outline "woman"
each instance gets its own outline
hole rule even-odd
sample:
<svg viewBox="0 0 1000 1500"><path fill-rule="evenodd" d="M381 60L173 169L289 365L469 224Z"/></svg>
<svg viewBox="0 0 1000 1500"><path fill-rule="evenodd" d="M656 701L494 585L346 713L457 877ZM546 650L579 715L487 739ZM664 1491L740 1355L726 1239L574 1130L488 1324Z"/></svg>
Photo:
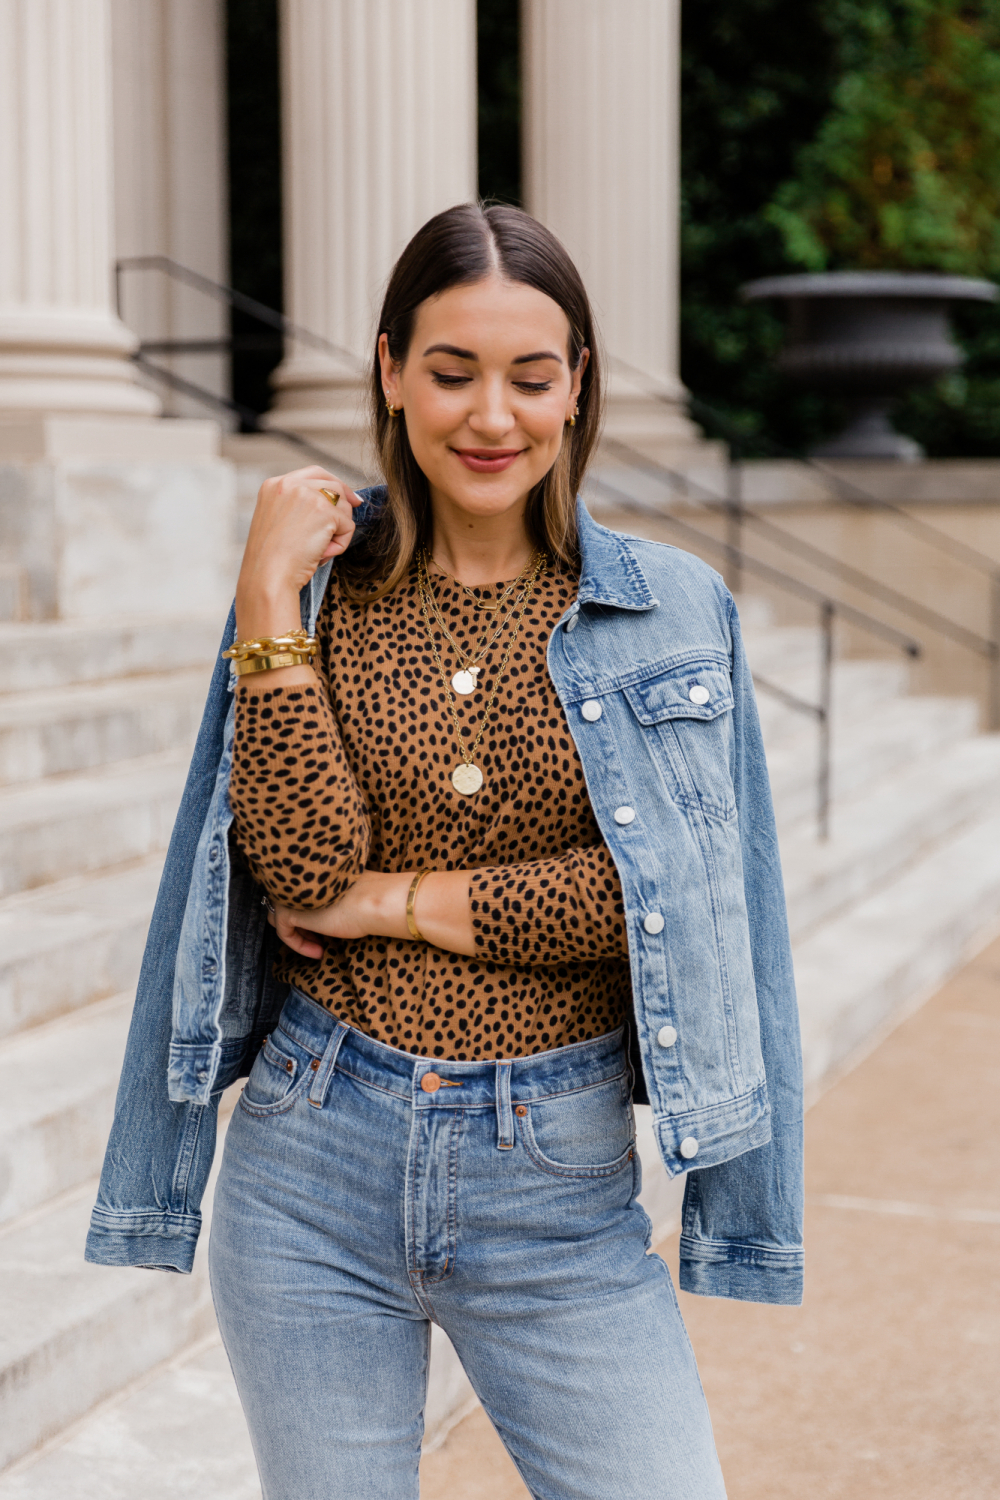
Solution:
<svg viewBox="0 0 1000 1500"><path fill-rule="evenodd" d="M230 685L217 673L157 905L89 1255L106 1262L189 1268L218 1094L257 1055L229 1131L215 1202L210 1264L216 1308L254 1441L265 1497L415 1497L431 1321L444 1326L531 1493L541 1497L724 1496L705 1401L665 1264L649 1252L649 1222L639 1206L631 1099L649 1100L667 1171L687 1171L681 1285L707 1294L796 1303L801 1295L801 1097L795 1003L774 826L752 692L732 601L718 576L687 553L605 532L574 502L599 429L601 387L592 318L580 277L554 236L519 210L465 205L431 219L404 250L386 290L373 369L374 434L387 486L359 496L325 470L305 469L262 486L238 582ZM172 1101L149 1123L149 1092L166 1068ZM262 943L261 889L281 946Z"/></svg>

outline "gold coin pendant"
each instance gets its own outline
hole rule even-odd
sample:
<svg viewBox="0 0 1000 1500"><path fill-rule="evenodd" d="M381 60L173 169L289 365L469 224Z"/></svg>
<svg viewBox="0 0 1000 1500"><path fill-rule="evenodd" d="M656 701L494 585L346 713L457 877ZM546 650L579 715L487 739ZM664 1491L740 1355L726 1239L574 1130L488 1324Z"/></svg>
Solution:
<svg viewBox="0 0 1000 1500"><path fill-rule="evenodd" d="M461 795L468 796L477 793L483 785L484 778L481 769L474 764L463 762L455 768L451 774L452 784Z"/></svg>
<svg viewBox="0 0 1000 1500"><path fill-rule="evenodd" d="M457 693L465 695L473 693L477 686L477 678L481 669L477 667L460 670L454 674L451 680L452 689Z"/></svg>

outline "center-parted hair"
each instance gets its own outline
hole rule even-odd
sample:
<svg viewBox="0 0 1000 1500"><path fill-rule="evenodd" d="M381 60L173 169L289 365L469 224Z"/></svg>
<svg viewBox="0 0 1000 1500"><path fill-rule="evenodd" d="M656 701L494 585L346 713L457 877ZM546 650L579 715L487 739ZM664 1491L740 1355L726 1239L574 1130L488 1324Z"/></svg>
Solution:
<svg viewBox="0 0 1000 1500"><path fill-rule="evenodd" d="M515 206L460 204L433 217L413 236L393 268L382 305L377 334L386 333L391 359L401 367L409 354L417 310L423 302L455 286L474 283L494 274L541 291L561 307L569 323L569 366L575 372L585 347L591 352L583 374L575 427L566 425L558 459L529 497L525 521L534 542L571 567L578 561L575 501L600 430L602 407L600 357L590 303L580 275L560 241L538 221ZM414 457L407 434L405 410L392 417L386 407L376 338L371 387L371 417L374 443L389 496L377 524L369 528L361 546L351 548L344 558L351 587L370 599L388 593L408 572L417 548L430 542L431 516L429 486Z"/></svg>

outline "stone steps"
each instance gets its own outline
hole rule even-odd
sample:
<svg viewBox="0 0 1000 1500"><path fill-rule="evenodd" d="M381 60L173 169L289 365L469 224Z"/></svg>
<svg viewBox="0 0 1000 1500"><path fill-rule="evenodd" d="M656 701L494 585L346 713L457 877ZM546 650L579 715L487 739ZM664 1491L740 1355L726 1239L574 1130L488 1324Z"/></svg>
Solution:
<svg viewBox="0 0 1000 1500"><path fill-rule="evenodd" d="M72 878L0 900L0 1040L95 1001L126 991L135 985L163 862L162 852L148 858L106 871Z"/></svg>
<svg viewBox="0 0 1000 1500"><path fill-rule="evenodd" d="M55 776L76 773L158 753L183 746L190 753L201 717L207 688L208 672L200 668L11 694L0 697L0 786L13 786Z"/></svg>
<svg viewBox="0 0 1000 1500"><path fill-rule="evenodd" d="M795 943L900 875L913 862L986 809L994 809L1000 796L1000 735L971 738L921 759L866 789L864 795L835 808L834 836L824 844L807 824L785 837L781 846L790 929Z"/></svg>
<svg viewBox="0 0 1000 1500"><path fill-rule="evenodd" d="M191 755L186 747L108 767L0 790L0 896L151 855L167 846Z"/></svg>
<svg viewBox="0 0 1000 1500"><path fill-rule="evenodd" d="M109 1131L133 999L131 992L89 1005L82 1010L8 1039L0 1047L0 1225L8 1222L94 1177L100 1170Z"/></svg>
<svg viewBox="0 0 1000 1500"><path fill-rule="evenodd" d="M0 655L0 694L28 692L185 669L210 670L218 651L224 622L216 610L203 614L121 617L90 621L50 621L38 623L3 623L3 651Z"/></svg>
<svg viewBox="0 0 1000 1500"><path fill-rule="evenodd" d="M94 1266L83 1262L82 1251L97 1182L88 1183L63 1199L0 1229L0 1278L5 1292L0 1306L0 1469L65 1429L95 1405L154 1366L214 1331L215 1323L208 1287L203 1246L194 1276ZM144 1476L136 1472L132 1484L142 1491Z"/></svg>
<svg viewBox="0 0 1000 1500"><path fill-rule="evenodd" d="M1000 797L994 796L992 804L975 810L966 825L930 848L896 879L822 926L795 947L795 967L801 1017L806 1086L814 1093L832 1074L873 1046L886 1029L932 994L952 973L984 947L1000 928Z"/></svg>
<svg viewBox="0 0 1000 1500"><path fill-rule="evenodd" d="M832 739L832 820L838 819L845 801L861 794L866 787L916 759L946 748L976 733L978 708L972 699L917 697L889 699L853 725L848 733L835 723ZM819 742L817 724L805 723L798 735L769 748L768 764L779 834L786 837L796 824L816 821Z"/></svg>

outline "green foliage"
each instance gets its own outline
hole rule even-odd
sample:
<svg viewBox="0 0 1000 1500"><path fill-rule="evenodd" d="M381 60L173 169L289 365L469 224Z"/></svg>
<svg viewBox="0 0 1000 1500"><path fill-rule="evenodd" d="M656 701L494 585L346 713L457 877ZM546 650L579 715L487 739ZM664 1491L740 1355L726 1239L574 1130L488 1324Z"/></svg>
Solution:
<svg viewBox="0 0 1000 1500"><path fill-rule="evenodd" d="M931 270L984 275L1000 274L1000 0L908 0L902 5L842 3L828 12L828 22L842 26L841 56L852 61L835 87L831 109L813 140L798 152L795 176L779 189L765 215L782 233L788 258L814 271L830 267Z"/></svg>
<svg viewBox="0 0 1000 1500"><path fill-rule="evenodd" d="M741 303L737 288L746 279L819 265L862 265L861 258L824 250L827 260L803 259L802 241L815 249L805 198L794 199L791 184L821 182L820 203L840 180L813 167L813 143L851 138L844 79L903 78L905 103L936 157L904 160L938 181L933 188L921 184L920 219L909 213L902 164L889 150L893 178L882 186L873 181L874 151L857 179L888 190L890 232L913 258L896 264L996 274L995 228L988 206L1000 173L1000 89L997 71L1000 0L961 8L949 0L718 0L682 6L682 241L681 372L686 384L746 435L747 452L767 453L766 438L800 452L840 427L846 412L841 402L797 388L775 372L771 362L784 337L784 315L776 305ZM960 378L914 392L901 403L895 424L919 440L931 456L1000 456L1000 308L978 304L955 308L956 334L969 359ZM942 50L949 68L939 72L929 64L919 96L908 92L899 59L932 44ZM941 226L957 221L962 234L951 242L954 258L927 260L929 243L940 243ZM765 209L774 204L808 222L800 236L787 234L788 220ZM860 89L851 95L863 120L875 117L879 108ZM959 86L954 74L959 59L976 82ZM948 192L958 178L957 161L970 188Z"/></svg>

